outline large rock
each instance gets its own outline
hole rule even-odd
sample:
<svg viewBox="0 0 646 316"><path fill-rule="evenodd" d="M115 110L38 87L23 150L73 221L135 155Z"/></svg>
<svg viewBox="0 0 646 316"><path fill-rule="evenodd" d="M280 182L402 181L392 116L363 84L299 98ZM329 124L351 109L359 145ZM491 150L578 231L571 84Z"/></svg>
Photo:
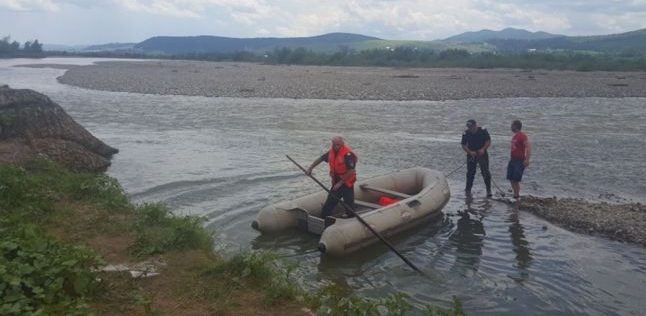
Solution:
<svg viewBox="0 0 646 316"><path fill-rule="evenodd" d="M12 89L5 85L0 87L0 163L19 164L40 156L45 156L72 169L80 171L104 171L110 164L109 158L119 151L107 145L95 137L75 121L57 104L44 95L28 89Z"/></svg>

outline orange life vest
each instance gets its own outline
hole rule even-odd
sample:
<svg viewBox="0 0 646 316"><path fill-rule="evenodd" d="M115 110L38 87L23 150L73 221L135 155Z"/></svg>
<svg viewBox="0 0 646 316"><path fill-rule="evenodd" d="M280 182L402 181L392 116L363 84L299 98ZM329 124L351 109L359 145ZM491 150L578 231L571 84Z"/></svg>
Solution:
<svg viewBox="0 0 646 316"><path fill-rule="evenodd" d="M358 161L357 157L349 146L343 145L337 153L332 146L330 149L328 155L328 162L330 169L330 176L334 178L340 177L349 171L345 163L345 157L348 153L352 153ZM344 182L347 187L352 187L356 179L356 174L355 174Z"/></svg>

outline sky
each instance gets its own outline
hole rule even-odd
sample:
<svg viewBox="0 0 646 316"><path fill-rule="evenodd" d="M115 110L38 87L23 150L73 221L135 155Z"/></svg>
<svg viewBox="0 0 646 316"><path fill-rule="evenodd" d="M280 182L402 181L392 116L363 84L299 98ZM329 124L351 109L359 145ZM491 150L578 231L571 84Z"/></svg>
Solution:
<svg viewBox="0 0 646 316"><path fill-rule="evenodd" d="M646 28L646 0L410 0L325 0L315 1L293 0L131 0L0 0L0 37L8 36L20 42L36 39L43 43L73 45L138 42L157 35L176 36L211 35L234 37L280 37L311 36L334 32L347 32L379 37L384 39L423 40L441 39L464 32L485 29L499 30L510 27L568 35L594 35L618 33Z"/></svg>

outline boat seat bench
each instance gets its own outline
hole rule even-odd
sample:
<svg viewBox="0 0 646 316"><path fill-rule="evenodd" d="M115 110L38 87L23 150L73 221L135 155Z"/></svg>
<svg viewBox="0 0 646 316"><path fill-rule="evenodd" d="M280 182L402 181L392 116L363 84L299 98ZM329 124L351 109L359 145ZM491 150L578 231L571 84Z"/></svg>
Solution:
<svg viewBox="0 0 646 316"><path fill-rule="evenodd" d="M359 206L375 209L381 208L384 207L378 204L367 202L359 200L355 200L354 203Z"/></svg>
<svg viewBox="0 0 646 316"><path fill-rule="evenodd" d="M366 184L362 184L361 186L360 184L360 188L364 190L368 190L382 193L390 195L399 198L405 199L410 197L412 196L404 193L403 193L382 188L374 187Z"/></svg>

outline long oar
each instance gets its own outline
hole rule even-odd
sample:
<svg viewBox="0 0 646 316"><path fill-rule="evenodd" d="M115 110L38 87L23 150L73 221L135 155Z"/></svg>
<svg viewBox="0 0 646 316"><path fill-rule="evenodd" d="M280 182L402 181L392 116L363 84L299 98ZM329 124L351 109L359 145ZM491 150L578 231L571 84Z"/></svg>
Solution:
<svg viewBox="0 0 646 316"><path fill-rule="evenodd" d="M357 215L355 210L349 205L339 198L323 185L320 181L310 174L299 164L288 155L285 156L303 171L306 176L310 177L314 181L329 194L342 204L345 209L357 219L375 235L379 239L386 245L396 254L407 264L413 269L421 274L426 276L425 274L399 252L390 243L359 216Z"/></svg>

